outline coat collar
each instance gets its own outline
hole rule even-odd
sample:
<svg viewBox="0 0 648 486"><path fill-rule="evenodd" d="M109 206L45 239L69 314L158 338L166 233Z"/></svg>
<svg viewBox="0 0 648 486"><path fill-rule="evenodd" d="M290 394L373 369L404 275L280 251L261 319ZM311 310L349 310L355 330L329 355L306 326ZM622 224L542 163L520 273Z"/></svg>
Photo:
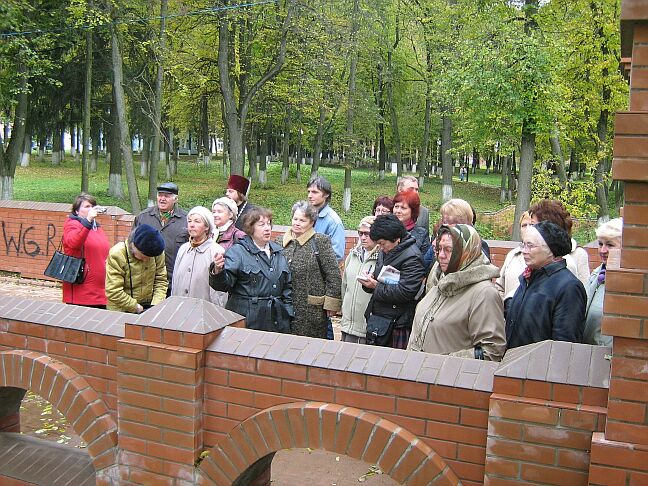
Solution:
<svg viewBox="0 0 648 486"><path fill-rule="evenodd" d="M298 237L295 236L292 230L293 229L289 229L284 235L282 242L283 248L287 247L290 242L294 240L298 242L300 246L304 246L316 233L314 229L315 228L311 228L305 232L305 233Z"/></svg>

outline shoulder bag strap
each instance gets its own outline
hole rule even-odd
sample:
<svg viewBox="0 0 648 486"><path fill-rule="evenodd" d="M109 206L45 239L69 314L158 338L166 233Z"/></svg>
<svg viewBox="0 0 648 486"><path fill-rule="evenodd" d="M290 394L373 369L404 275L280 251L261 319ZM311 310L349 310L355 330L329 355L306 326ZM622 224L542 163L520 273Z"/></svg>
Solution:
<svg viewBox="0 0 648 486"><path fill-rule="evenodd" d="M130 267L130 263L128 253L127 245L126 244L124 249L127 263L127 264L129 276L130 288L130 294L133 299L133 288L131 271Z"/></svg>
<svg viewBox="0 0 648 486"><path fill-rule="evenodd" d="M316 258L319 269L321 275L323 280L325 276L319 254L319 250L317 244L315 240L315 235L313 235L313 236L310 240L311 248Z"/></svg>

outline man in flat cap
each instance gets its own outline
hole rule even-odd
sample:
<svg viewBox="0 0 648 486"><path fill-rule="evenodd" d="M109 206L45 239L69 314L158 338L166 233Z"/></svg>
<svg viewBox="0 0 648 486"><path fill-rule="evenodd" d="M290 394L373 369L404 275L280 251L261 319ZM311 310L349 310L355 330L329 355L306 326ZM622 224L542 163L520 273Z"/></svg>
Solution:
<svg viewBox="0 0 648 486"><path fill-rule="evenodd" d="M225 194L225 196L232 200L236 203L238 210L238 217L236 220L235 225L240 231L242 228L243 216L255 206L248 201L248 197L251 184L250 180L242 176L233 174L229 177Z"/></svg>
<svg viewBox="0 0 648 486"><path fill-rule="evenodd" d="M173 270L176 256L180 247L190 239L187 228L187 213L177 203L179 190L177 185L172 182L165 182L157 186L157 204L146 209L136 216L133 225L133 230L142 224L147 224L159 230L165 242L165 261L169 286L167 295L170 295Z"/></svg>

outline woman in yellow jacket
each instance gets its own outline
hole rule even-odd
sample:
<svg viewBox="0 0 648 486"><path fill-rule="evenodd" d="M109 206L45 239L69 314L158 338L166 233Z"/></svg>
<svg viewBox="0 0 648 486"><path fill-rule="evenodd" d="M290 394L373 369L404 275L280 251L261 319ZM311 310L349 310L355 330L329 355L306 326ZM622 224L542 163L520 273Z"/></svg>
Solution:
<svg viewBox="0 0 648 486"><path fill-rule="evenodd" d="M106 265L106 281L105 286L108 303L107 308L112 310L135 313L141 313L147 308L162 302L166 297L168 284L166 271L164 249L164 240L159 231L151 226L143 223L136 228L125 242L120 242L111 248Z"/></svg>

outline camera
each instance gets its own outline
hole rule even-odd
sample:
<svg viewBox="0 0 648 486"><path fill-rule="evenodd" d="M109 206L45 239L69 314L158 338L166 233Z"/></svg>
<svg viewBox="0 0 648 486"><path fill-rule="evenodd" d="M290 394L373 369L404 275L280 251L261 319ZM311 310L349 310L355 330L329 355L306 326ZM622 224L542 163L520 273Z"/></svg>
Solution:
<svg viewBox="0 0 648 486"><path fill-rule="evenodd" d="M101 206L95 206L94 208L97 214L102 214L107 212L107 207Z"/></svg>

